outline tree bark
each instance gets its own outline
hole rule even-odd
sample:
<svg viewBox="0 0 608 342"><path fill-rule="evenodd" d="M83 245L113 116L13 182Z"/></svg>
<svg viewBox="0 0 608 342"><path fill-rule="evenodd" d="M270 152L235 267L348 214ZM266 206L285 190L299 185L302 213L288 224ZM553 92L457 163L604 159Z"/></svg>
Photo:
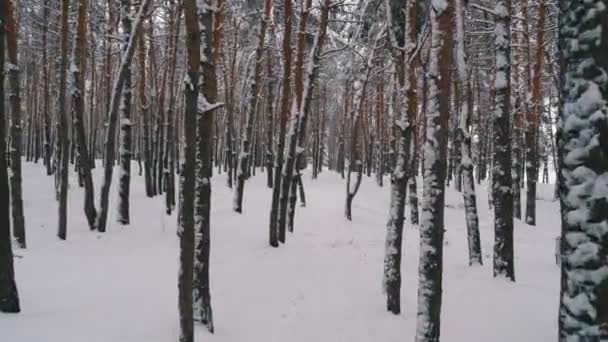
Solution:
<svg viewBox="0 0 608 342"><path fill-rule="evenodd" d="M95 209L93 179L92 179L89 153L84 125L84 91L83 74L86 74L85 70L80 70L81 59L85 53L87 4L87 0L79 0L77 14L77 30L76 41L74 45L72 65L70 69L71 78L72 116L74 120L74 127L77 140L77 146L79 158L79 167L84 185L84 212L88 222L90 229L94 229L95 218L97 214Z"/></svg>
<svg viewBox="0 0 608 342"><path fill-rule="evenodd" d="M135 51L135 47L137 43L138 34L142 27L143 17L147 12L151 0L143 0L140 6L138 14L134 23L132 33L126 43L117 77L113 87L108 116L108 128L106 132L106 138L104 158L104 177L100 192L100 210L96 219L95 226L99 232L105 232L107 220L109 199L109 192L111 184L115 157L115 135L119 106L125 85L125 80L129 73L131 61Z"/></svg>
<svg viewBox="0 0 608 342"><path fill-rule="evenodd" d="M217 84L215 67L212 56L212 1L206 0L199 14L202 44L202 94L200 94L202 101L198 106L197 118L196 165L195 200L195 241L194 286L194 315L196 320L201 322L213 334L214 328L211 302L209 276L210 257L210 220L211 198L212 155L213 151L212 144L214 112L218 105L214 103L217 99Z"/></svg>
<svg viewBox="0 0 608 342"><path fill-rule="evenodd" d="M562 223L561 258L562 262L560 308L559 341L608 341L608 249L606 242L608 238L606 204L606 190L608 175L608 123L606 118L608 97L608 10L602 1L560 1L560 45L561 69L560 144Z"/></svg>
<svg viewBox="0 0 608 342"><path fill-rule="evenodd" d="M494 264L493 271L495 277L501 276L505 277L511 281L515 281L513 245L513 206L511 168L511 127L510 123L511 111L510 99L511 91L511 19L510 15L511 7L510 0L498 0L495 9L495 39L496 73L494 82L495 100L495 110L493 120L494 148L494 166L492 170L492 191L493 203L495 207L494 212L495 239L494 248Z"/></svg>
<svg viewBox="0 0 608 342"><path fill-rule="evenodd" d="M4 87L0 87L0 312L9 313L16 313L20 312L20 305L18 293L15 280L15 275L11 242L10 227L9 183L7 171L8 169L5 147L6 136L5 131L6 117L4 101ZM4 70L5 66L5 38L7 33L6 24L8 22L7 17L12 14L9 11L11 6L6 6L6 1L3 6L0 6L0 70ZM5 77L4 72L0 72L0 85L4 85Z"/></svg>
<svg viewBox="0 0 608 342"><path fill-rule="evenodd" d="M284 29L282 49L283 63L282 88L281 96L278 138L276 153L274 164L274 177L269 227L269 244L273 247L279 247L279 240L285 242L285 230L280 232L278 223L279 211L279 203L282 186L282 180L281 173L284 160L284 152L287 118L289 114L290 100L290 82L292 54L291 45L292 17L292 0L284 0Z"/></svg>
<svg viewBox="0 0 608 342"><path fill-rule="evenodd" d="M15 8L13 0L5 0L3 6L5 25L8 62L7 70L9 85L9 97L11 117L9 151L11 172L9 176L10 185L11 213L13 228L13 234L20 248L26 248L26 240L25 223L23 207L21 159L22 151L22 124L20 86L19 77L20 73L18 60L17 41L18 35Z"/></svg>
<svg viewBox="0 0 608 342"><path fill-rule="evenodd" d="M416 342L432 342L440 340L442 292L443 246L444 225L445 183L447 167L447 147L448 123L450 106L449 102L451 58L452 1L432 0L430 10L431 32L431 46L428 75L429 83L428 111L426 128L423 197L422 206L422 218L420 226L420 259L419 266L418 307L416 337Z"/></svg>

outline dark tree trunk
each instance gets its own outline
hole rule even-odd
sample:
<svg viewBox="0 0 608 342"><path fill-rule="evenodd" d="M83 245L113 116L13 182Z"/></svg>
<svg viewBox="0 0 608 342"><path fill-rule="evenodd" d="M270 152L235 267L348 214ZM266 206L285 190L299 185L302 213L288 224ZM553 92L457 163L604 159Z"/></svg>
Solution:
<svg viewBox="0 0 608 342"><path fill-rule="evenodd" d="M3 6L4 12L4 16L3 20L8 20L5 26L8 62L7 69L10 93L9 97L11 117L9 151L11 172L9 176L10 185L11 213L13 228L13 233L20 248L26 248L26 241L25 222L23 209L21 159L22 151L22 130L20 85L19 76L20 72L19 67L17 45L18 31L15 15L16 15L13 0L5 0Z"/></svg>
<svg viewBox="0 0 608 342"><path fill-rule="evenodd" d="M217 86L215 66L212 57L212 23L211 0L206 0L200 14L200 25L202 33L203 45L202 72L203 82L202 95L205 103L197 109L197 128L196 155L197 159L195 189L195 241L194 286L194 313L195 319L200 321L212 334L214 330L209 281L210 228L211 191L212 161L212 143L214 112L214 104L217 99Z"/></svg>
<svg viewBox="0 0 608 342"><path fill-rule="evenodd" d="M285 231L280 232L278 223L279 211L279 203L282 186L282 177L281 173L284 160L284 152L287 118L289 114L290 92L290 82L292 53L291 48L292 12L292 0L284 0L284 30L282 46L283 62L282 88L281 95L278 140L274 165L274 177L269 227L269 244L273 247L279 247L279 240L285 241ZM282 233L282 239L279 238Z"/></svg>
<svg viewBox="0 0 608 342"><path fill-rule="evenodd" d="M5 132L6 116L4 102L4 87L0 87L0 312L11 313L16 313L20 312L20 306L18 293L15 281L15 276L10 232L9 185L7 170L8 168L5 147L6 136ZM5 66L5 44L7 16L10 15L9 7L6 3L0 6L0 70L4 70ZM0 84L4 85L4 72L0 72Z"/></svg>
<svg viewBox="0 0 608 342"><path fill-rule="evenodd" d="M67 70L68 58L67 54L68 46L68 18L69 0L62 0L61 5L61 13L60 56L59 79L58 122L57 143L56 145L58 149L57 156L59 162L58 172L59 202L58 211L58 237L64 241L67 236L67 206L68 184L69 162L69 152L68 123L65 102Z"/></svg>
<svg viewBox="0 0 608 342"><path fill-rule="evenodd" d="M494 208L495 241L494 248L494 277L502 276L515 282L513 244L513 206L511 170L511 134L510 118L511 114L510 97L511 90L510 85L511 68L510 61L511 38L510 0L498 0L496 9L505 9L495 16L496 22L495 34L496 74L494 85L495 97L495 111L493 119L494 149L494 165L492 175L492 193Z"/></svg>
<svg viewBox="0 0 608 342"><path fill-rule="evenodd" d="M94 201L94 190L91 172L89 153L84 125L84 91L83 76L86 71L78 69L81 64L81 59L85 53L84 49L86 36L86 18L87 4L86 0L79 0L78 5L77 36L74 46L71 73L72 95L72 116L74 120L74 128L77 141L78 157L79 169L84 187L84 210L90 229L94 229L95 218L97 214Z"/></svg>
<svg viewBox="0 0 608 342"><path fill-rule="evenodd" d="M122 91L120 110L120 136L119 134L120 144L119 150L120 169L118 183L118 211L117 222L123 225L130 225L130 202L129 204L130 192L131 164L132 154L132 132L131 109L132 95L131 64L130 62L125 65L123 74L121 75L124 79L124 85ZM130 12L131 0L121 0L121 11L123 15L121 19L125 44L123 47L123 54L127 49L126 43L129 42L132 34L132 26Z"/></svg>
<svg viewBox="0 0 608 342"><path fill-rule="evenodd" d="M115 135L119 106L125 85L125 78L129 75L130 63L135 51L136 41L139 36L138 32L141 30L143 15L145 14L150 3L150 0L143 0L140 6L139 10L132 33L129 37L129 39L125 44L126 47L123 53L120 66L116 80L114 84L110 104L110 111L108 114L108 128L106 134L104 161L104 177L100 192L100 210L96 219L95 226L99 232L105 232L107 220L109 200L109 192L111 184L114 164L115 160Z"/></svg>

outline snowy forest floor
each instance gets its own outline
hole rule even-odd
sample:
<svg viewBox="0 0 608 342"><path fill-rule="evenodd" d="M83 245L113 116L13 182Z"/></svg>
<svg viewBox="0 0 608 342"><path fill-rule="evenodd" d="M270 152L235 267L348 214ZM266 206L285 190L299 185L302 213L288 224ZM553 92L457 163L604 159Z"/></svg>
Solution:
<svg viewBox="0 0 608 342"><path fill-rule="evenodd" d="M409 211L405 228L402 297L402 315L395 316L387 312L381 286L385 235L389 196L388 187L379 188L372 178L365 178L353 205L353 222L345 221L343 213L345 190L344 182L335 172L325 171L313 182L307 173L304 177L308 206L296 210L295 234L288 234L286 244L277 249L268 246L268 220L271 192L265 185L265 174L259 174L246 183L243 215L232 212L232 193L225 185L225 174L214 176L212 199L211 291L216 333L211 337L202 326L197 326L197 341L236 342L280 341L299 342L372 342L413 341L415 335L418 261L418 230L409 224ZM0 340L7 342L156 342L178 341L177 295L178 241L176 234L176 215L166 216L162 198L146 198L141 177L132 177L131 206L131 226L123 227L114 223L116 190L113 183L107 234L89 232L82 209L82 191L72 177L70 186L68 241L56 239L56 205L52 177L47 177L41 165L25 163L23 171L28 250L16 250L16 274L22 305L22 314L0 316ZM515 228L516 284L492 277L493 227L484 185L477 190L484 266L472 268L468 266L466 231L462 196L450 187L447 192L446 201L442 329L442 341L495 342L554 341L557 336L557 311L559 300L559 268L555 263L555 238L559 233L558 203L552 200L553 186L540 184L537 204L539 225L533 228L516 220ZM97 192L101 180L99 167L95 171Z"/></svg>

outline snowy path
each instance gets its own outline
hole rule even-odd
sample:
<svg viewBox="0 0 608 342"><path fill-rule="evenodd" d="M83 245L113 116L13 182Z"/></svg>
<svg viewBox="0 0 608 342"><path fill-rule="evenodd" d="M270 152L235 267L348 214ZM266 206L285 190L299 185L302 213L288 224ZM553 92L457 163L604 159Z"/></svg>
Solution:
<svg viewBox="0 0 608 342"><path fill-rule="evenodd" d="M232 195L224 183L224 175L215 176L213 185L212 220L211 281L216 334L212 336L197 328L197 341L234 342L392 342L414 340L417 286L418 231L406 224L404 247L402 315L394 316L386 312L381 286L385 228L388 206L388 187L378 188L372 179L365 178L353 205L353 223L343 219L344 183L335 173L323 172L316 182L304 175L308 206L297 210L295 232L280 249L269 248L267 227L271 191L265 187L265 176L259 175L246 184L243 216L232 212ZM16 272L23 312L18 315L0 315L0 342L177 342L177 278L178 242L175 232L177 216L164 216L163 200L145 198L142 177L133 178L131 205L131 226L124 228L116 224L112 202L106 235L89 232L81 209L82 191L73 182L70 189L68 239L64 243L55 237L56 215L52 178L48 178L41 167L27 163L23 165L28 251L16 250ZM559 233L558 202L551 202L552 186L540 185L538 227L531 227L515 221L516 284L510 284L492 277L491 264L493 234L485 190L478 191L484 267L473 269L468 266L465 224L461 195L449 189L446 201L446 242L444 254L444 300L442 318L442 341L494 342L556 341L559 286L559 270L554 261L554 239ZM113 183L111 202L117 196ZM100 184L97 176L96 192Z"/></svg>

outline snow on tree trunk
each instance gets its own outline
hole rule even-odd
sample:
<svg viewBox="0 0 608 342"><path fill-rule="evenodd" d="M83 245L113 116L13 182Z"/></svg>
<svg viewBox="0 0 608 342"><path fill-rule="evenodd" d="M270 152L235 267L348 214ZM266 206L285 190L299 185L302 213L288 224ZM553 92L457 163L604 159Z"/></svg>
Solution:
<svg viewBox="0 0 608 342"><path fill-rule="evenodd" d="M84 85L82 81L83 77L79 67L83 57L86 35L86 18L87 4L86 0L79 0L78 5L77 33L76 42L74 45L72 65L70 69L71 82L72 114L74 121L75 134L77 139L77 147L79 158L79 170L82 175L82 179L84 183L84 210L90 229L94 229L95 218L97 214L94 201L94 192L93 181L91 173L91 161L87 144L84 125Z"/></svg>
<svg viewBox="0 0 608 342"><path fill-rule="evenodd" d="M6 138L5 128L6 118L4 99L4 87L0 87L0 312L11 313L15 313L20 312L20 306L18 293L15 281L15 276L10 231L10 202L7 158L5 158ZM0 70L4 70L5 64L5 44L7 16L9 13L6 5L0 5ZM0 72L0 84L4 84L5 78L4 72Z"/></svg>
<svg viewBox="0 0 608 342"><path fill-rule="evenodd" d="M286 139L289 143L287 150L287 154L282 171L282 177L281 190L279 202L279 218L278 223L279 237L279 241L284 242L285 237L289 192L292 186L297 186L297 184L292 184L296 163L299 157L304 151L304 144L305 136L297 134L306 128L305 127L314 88L315 79L320 66L321 56L322 49L326 39L327 26L331 0L324 0L321 10L318 32L315 37L305 68L305 75L303 79L301 99L299 105L297 100L292 104L291 111L291 123L289 132Z"/></svg>
<svg viewBox="0 0 608 342"><path fill-rule="evenodd" d="M212 150L213 120L214 108L207 101L215 103L217 96L217 85L215 68L212 56L212 4L211 0L199 1L201 7L199 15L202 42L201 46L202 52L202 94L200 95L197 115L196 168L195 195L195 252L194 275L194 314L195 320L200 321L212 334L214 330L209 281L210 251L210 216L211 202Z"/></svg>
<svg viewBox="0 0 608 342"><path fill-rule="evenodd" d="M385 250L383 281L383 288L387 296L387 310L398 315L401 311L400 301L401 277L401 263L403 228L405 217L405 208L409 170L408 165L410 158L413 129L410 120L414 118L410 104L413 86L410 75L406 75L411 66L408 60L414 50L415 24L415 7L413 2L409 2L406 7L405 34L405 54L401 53L394 33L389 36L392 47L392 57L395 64L395 79L398 86L401 100L401 115L395 120L396 132L396 149L395 162L391 176L390 201ZM392 27L398 25L392 21L392 14L400 8L392 8L388 0L385 3L388 24ZM389 120L393 121L393 95L389 101Z"/></svg>
<svg viewBox="0 0 608 342"><path fill-rule="evenodd" d="M608 10L605 1L562 0L560 6L560 30L561 34L560 48L562 64L560 141L562 186L561 198L563 206L562 243L562 290L560 302L559 341L608 341L608 221L606 210L606 198L608 191L608 122Z"/></svg>
<svg viewBox="0 0 608 342"><path fill-rule="evenodd" d="M131 159L132 155L132 135L131 108L132 96L131 63L127 63L123 73L124 81L124 86L122 90L122 94L120 108L119 158L118 201L118 209L117 222L123 225L128 225L130 222L129 208ZM132 31L132 26L130 14L130 0L121 0L122 21L122 25L125 45L123 47L123 54L126 50Z"/></svg>
<svg viewBox="0 0 608 342"><path fill-rule="evenodd" d="M272 10L272 0L264 0L264 13L260 20L257 45L255 53L254 68L254 74L249 86L247 94L247 104L245 128L241 142L241 152L240 150L237 171L237 186L234 197L233 208L237 213L242 213L243 200L245 181L249 176L249 166L251 150L251 142L253 138L253 128L258 101L258 85L260 82L262 70L262 62L267 25L270 19L270 15Z"/></svg>
<svg viewBox="0 0 608 342"><path fill-rule="evenodd" d="M11 212L13 227L13 233L20 248L26 248L25 222L23 208L21 160L22 148L22 124L20 87L17 44L18 34L18 29L15 17L15 8L13 0L5 0L3 6L4 17L1 19L5 21L4 29L6 32L6 38L8 62L7 70L9 85L9 102L11 115L10 128L10 142L9 146L10 164L11 171L9 177L10 184ZM3 139L0 143L4 143Z"/></svg>
<svg viewBox="0 0 608 342"><path fill-rule="evenodd" d="M103 182L100 191L100 208L95 223L96 229L100 232L105 232L107 220L109 199L109 193L112 179L113 169L115 158L115 140L116 126L119 109L119 105L122 101L123 88L125 87L125 80L130 73L130 66L137 42L138 34L142 27L143 17L146 13L151 0L143 0L141 4L131 33L127 42L123 53L116 80L113 87L108 116L108 127L106 131L106 137L104 159L104 167Z"/></svg>
<svg viewBox="0 0 608 342"><path fill-rule="evenodd" d="M289 113L290 91L291 59L292 54L291 47L292 5L291 0L284 0L284 30L282 46L283 64L282 86L281 95L279 126L277 147L274 162L274 177L269 224L269 244L273 247L279 247L279 227L278 223L279 211L279 203L282 186L282 170L284 158L285 135L287 120ZM283 236L282 241L285 242L285 233L283 230Z"/></svg>
<svg viewBox="0 0 608 342"><path fill-rule="evenodd" d="M513 206L511 168L511 107L510 103L511 83L511 35L510 0L498 0L494 10L496 24L494 33L495 40L496 73L494 82L495 100L495 109L493 119L493 132L494 136L493 147L494 157L492 171L492 193L494 208L494 224L495 228L494 261L493 273L495 277L501 276L515 282L514 265L513 234Z"/></svg>
<svg viewBox="0 0 608 342"><path fill-rule="evenodd" d="M474 170L471 152L472 139L469 130L470 121L472 109L472 92L467 64L465 49L465 9L463 4L463 0L455 0L456 51L457 77L459 87L466 95L463 101L459 101L459 108L456 108L460 115L460 119L459 126L456 133L458 137L454 140L461 143L460 151L461 155L459 163L461 168L463 197L465 208L465 215L467 227L467 236L470 265L482 265L482 259L480 238L473 171Z"/></svg>
<svg viewBox="0 0 608 342"><path fill-rule="evenodd" d="M185 20L187 57L188 67L184 90L185 95L184 134L184 163L180 177L181 183L178 233L180 242L180 262L178 278L179 337L179 342L194 342L193 295L193 290L195 250L195 217L196 157L196 126L191 123L196 122L199 98L199 81L201 61L201 35L198 16L197 0L184 0L182 4Z"/></svg>
<svg viewBox="0 0 608 342"><path fill-rule="evenodd" d="M447 169L447 143L448 129L451 56L452 2L448 0L432 0L430 4L431 38L431 46L428 75L429 88L427 120L424 147L425 151L423 197L420 219L420 250L418 293L418 306L416 336L416 342L429 342L440 341L440 325L442 297L443 244L444 226L445 181Z"/></svg>

